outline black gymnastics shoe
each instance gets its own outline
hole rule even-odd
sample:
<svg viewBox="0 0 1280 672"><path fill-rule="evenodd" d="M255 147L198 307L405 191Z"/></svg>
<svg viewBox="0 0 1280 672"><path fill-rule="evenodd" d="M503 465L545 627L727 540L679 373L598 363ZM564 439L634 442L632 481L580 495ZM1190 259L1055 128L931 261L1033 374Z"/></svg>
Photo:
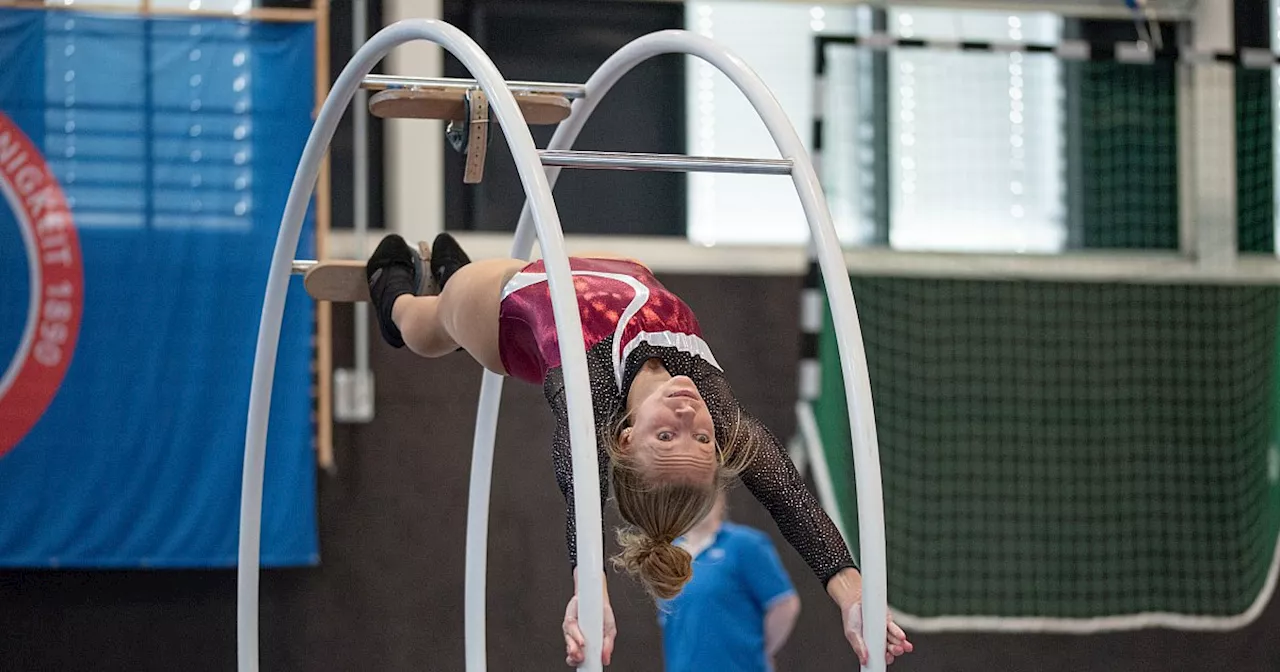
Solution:
<svg viewBox="0 0 1280 672"><path fill-rule="evenodd" d="M371 302L374 306L381 335L387 343L396 348L402 348L405 344L401 334L392 319L392 309L398 297L405 294L420 295L426 286L422 257L399 235L391 234L384 237L366 264L366 277L368 282Z"/></svg>
<svg viewBox="0 0 1280 672"><path fill-rule="evenodd" d="M462 249L456 240L449 233L440 233L434 240L431 248L430 271L437 288L442 291L447 282L457 270L471 261L469 257Z"/></svg>

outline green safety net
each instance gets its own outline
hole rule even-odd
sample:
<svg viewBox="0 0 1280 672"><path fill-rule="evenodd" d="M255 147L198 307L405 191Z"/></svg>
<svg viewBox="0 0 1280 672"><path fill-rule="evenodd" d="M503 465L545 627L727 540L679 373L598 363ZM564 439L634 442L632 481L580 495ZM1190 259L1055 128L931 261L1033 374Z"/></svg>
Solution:
<svg viewBox="0 0 1280 672"><path fill-rule="evenodd" d="M917 617L1080 619L1151 613L1221 617L1242 614L1261 597L1275 557L1280 519L1280 344L1280 287L1132 281L1128 283L856 275L853 286L871 377L885 507L890 602L897 611ZM1065 252L1169 253L1178 250L1182 215L1179 194L1179 65L1063 61L1054 76L1059 78ZM1235 165L1220 168L1236 171L1239 251L1275 254L1274 70L1237 68L1234 74L1236 110ZM813 404L841 519L857 554L857 506L847 407L835 336L828 313L820 339L822 396ZM848 142L830 138L831 156L860 156L843 145L897 132L891 116ZM848 171L829 170L827 179L836 194L850 191ZM876 227L892 232L895 212L878 206ZM945 168L967 179L971 161L959 156ZM995 152L1007 152L1008 137L984 136ZM954 134L974 134L977 122L955 122ZM1005 81L1010 74L997 62L989 76ZM889 152L885 174L895 179L895 157ZM853 107L829 104L828 117ZM867 198L893 190L866 187Z"/></svg>
<svg viewBox="0 0 1280 672"><path fill-rule="evenodd" d="M1277 524L1276 412L1278 291L1274 288L855 277L853 282L870 371L884 490L890 602L909 615L1081 618L1151 612L1222 616L1242 613L1258 597L1275 553ZM829 318L821 340L823 396L814 404L843 522L856 548L857 517L847 411L835 339Z"/></svg>

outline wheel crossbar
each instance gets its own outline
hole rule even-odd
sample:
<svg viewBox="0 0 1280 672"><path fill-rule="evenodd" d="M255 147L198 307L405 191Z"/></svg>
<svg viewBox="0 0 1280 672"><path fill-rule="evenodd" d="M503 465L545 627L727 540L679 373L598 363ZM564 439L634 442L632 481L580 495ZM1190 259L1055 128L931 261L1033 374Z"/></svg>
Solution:
<svg viewBox="0 0 1280 672"><path fill-rule="evenodd" d="M792 161L785 159L769 159L697 156L672 154L581 151L569 150L543 150L539 152L543 165L550 166L586 169L637 170L681 172L705 172L751 174L790 175L793 165Z"/></svg>
<svg viewBox="0 0 1280 672"><path fill-rule="evenodd" d="M384 75L368 75L363 78L360 87L367 90L377 91L392 89L444 89L465 90L481 88L476 79L462 78L440 78ZM507 88L514 93L535 93L560 95L572 99L585 96L586 90L584 85L569 83L523 81L505 81Z"/></svg>

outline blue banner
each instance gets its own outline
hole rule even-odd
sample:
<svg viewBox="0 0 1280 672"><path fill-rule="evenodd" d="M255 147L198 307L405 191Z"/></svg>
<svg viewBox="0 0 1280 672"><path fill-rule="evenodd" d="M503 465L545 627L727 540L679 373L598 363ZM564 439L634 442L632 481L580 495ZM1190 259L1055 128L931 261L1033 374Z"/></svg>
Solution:
<svg viewBox="0 0 1280 672"><path fill-rule="evenodd" d="M0 9L0 250L0 565L30 567L227 567L236 564L241 470L254 350L268 267L287 193L312 124L315 32L312 25L216 19L149 18L28 9ZM311 409L312 303L296 281L288 297L271 408L263 521L263 565L313 564L318 561ZM314 258L311 222L307 222L298 257Z"/></svg>

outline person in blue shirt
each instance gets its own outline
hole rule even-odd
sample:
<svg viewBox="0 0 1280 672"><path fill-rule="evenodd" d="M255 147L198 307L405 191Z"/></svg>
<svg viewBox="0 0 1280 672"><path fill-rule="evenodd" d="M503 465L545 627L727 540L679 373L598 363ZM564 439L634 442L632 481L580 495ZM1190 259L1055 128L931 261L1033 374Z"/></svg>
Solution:
<svg viewBox="0 0 1280 672"><path fill-rule="evenodd" d="M790 634L800 611L800 600L770 538L764 532L725 520L725 496L722 490L708 515L675 543L694 557L692 578L676 598L658 601L658 619L662 634L666 672L721 670L740 672L767 672L774 669L774 658Z"/></svg>

